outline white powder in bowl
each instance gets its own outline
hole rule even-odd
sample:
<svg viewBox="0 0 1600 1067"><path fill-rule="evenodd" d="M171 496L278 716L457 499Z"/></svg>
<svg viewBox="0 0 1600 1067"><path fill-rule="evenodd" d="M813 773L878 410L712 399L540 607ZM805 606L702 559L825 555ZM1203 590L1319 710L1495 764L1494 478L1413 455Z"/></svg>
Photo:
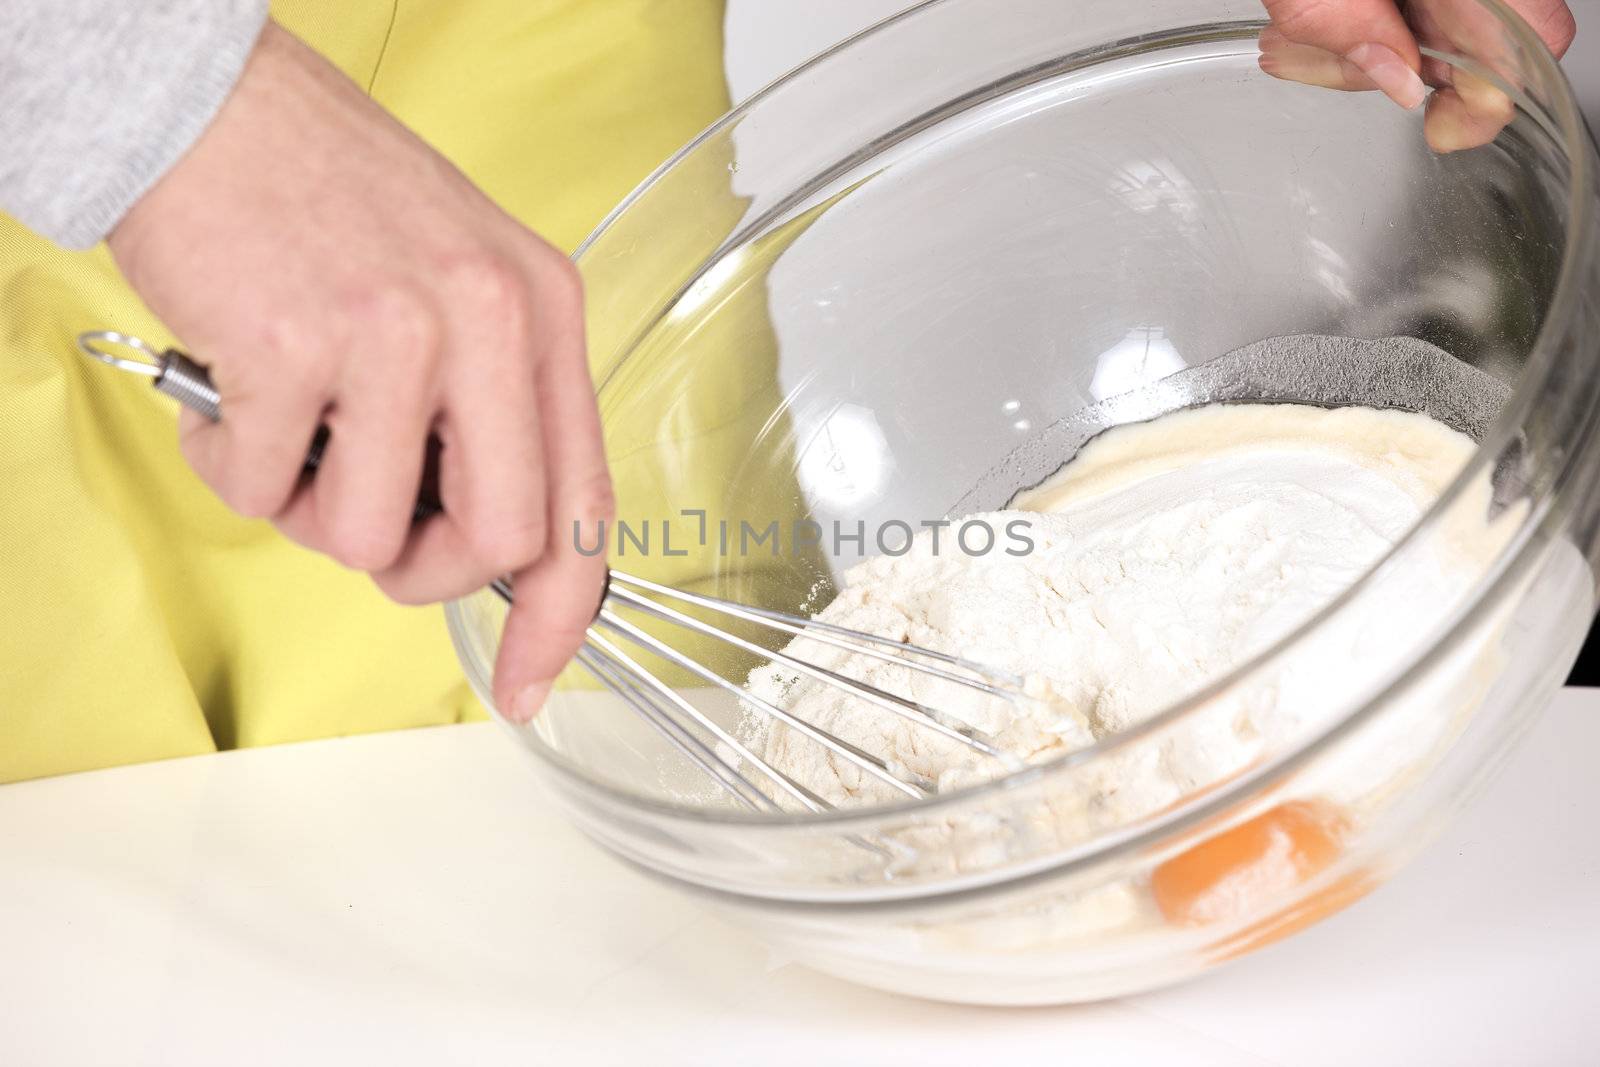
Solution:
<svg viewBox="0 0 1600 1067"><path fill-rule="evenodd" d="M999 531L1018 518L1030 521L1033 552L966 555L946 537L936 553L931 532L920 535L904 556L878 556L850 568L820 620L952 653L1025 677L1035 702L1002 701L801 638L788 651L889 691L908 695L985 734L1009 752L1034 763L1079 748L1146 719L1268 648L1335 598L1387 551L1434 501L1473 454L1472 440L1423 415L1355 407L1325 408L1286 404L1235 404L1192 409L1108 431L1038 489L1023 494L1009 511L981 516ZM1317 648L1294 657L1295 671L1271 678L1157 753L1107 770L1065 820L1149 812L1246 766L1265 741L1291 734L1376 651L1406 641L1479 574L1498 546L1483 525L1448 539L1385 588L1358 621L1316 634ZM751 675L753 693L887 761L895 771L948 789L1005 772L996 761L776 664ZM840 806L898 798L892 789L803 736L755 715L745 725L765 759L823 798ZM1352 793L1398 773L1436 740L1451 718L1440 708L1438 729L1412 730L1384 748Z"/></svg>

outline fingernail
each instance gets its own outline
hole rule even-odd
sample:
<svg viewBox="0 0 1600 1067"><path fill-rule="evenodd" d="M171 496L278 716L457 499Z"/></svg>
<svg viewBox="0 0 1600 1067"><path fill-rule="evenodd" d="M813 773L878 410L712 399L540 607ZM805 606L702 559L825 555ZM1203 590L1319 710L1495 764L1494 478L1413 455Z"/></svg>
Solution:
<svg viewBox="0 0 1600 1067"><path fill-rule="evenodd" d="M1413 109L1422 103L1426 95L1426 87L1418 74L1393 50L1380 44L1363 43L1350 50L1345 57L1390 98L1406 109Z"/></svg>
<svg viewBox="0 0 1600 1067"><path fill-rule="evenodd" d="M523 724L531 722L541 710L552 687L547 683L537 683L526 688L515 696L510 712L510 717L513 722Z"/></svg>

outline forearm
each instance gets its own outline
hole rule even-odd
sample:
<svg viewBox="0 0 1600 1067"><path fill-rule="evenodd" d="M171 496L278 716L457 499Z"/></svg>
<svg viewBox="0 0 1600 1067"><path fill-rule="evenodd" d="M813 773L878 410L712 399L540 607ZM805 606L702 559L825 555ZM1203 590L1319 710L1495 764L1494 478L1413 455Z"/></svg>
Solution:
<svg viewBox="0 0 1600 1067"><path fill-rule="evenodd" d="M37 232L67 247L86 248L101 240L126 212L193 144L227 98L267 17L267 0L0 0L0 208Z"/></svg>

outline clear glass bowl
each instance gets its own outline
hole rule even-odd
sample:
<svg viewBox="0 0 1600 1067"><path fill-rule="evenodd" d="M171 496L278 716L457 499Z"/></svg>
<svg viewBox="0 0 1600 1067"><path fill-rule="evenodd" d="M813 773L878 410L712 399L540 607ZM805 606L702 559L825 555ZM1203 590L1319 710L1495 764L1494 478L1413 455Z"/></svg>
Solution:
<svg viewBox="0 0 1600 1067"><path fill-rule="evenodd" d="M1254 377L1205 372L1221 355L1262 338L1305 333L1425 339L1493 379L1474 463L1390 556L1289 640L1135 729L1055 762L932 800L815 816L756 816L721 802L645 725L575 672L533 726L512 729L573 821L617 855L708 902L798 960L871 986L956 1001L1025 1004L1111 997L1181 979L1333 911L1383 880L1482 782L1561 682L1592 612L1600 456L1600 272L1595 151L1559 70L1528 29L1493 0L1429 0L1436 59L1499 83L1516 101L1514 118L1491 146L1439 156L1425 146L1421 119L1375 94L1345 94L1272 80L1257 69L1255 0L1173 0L1082 6L1051 0L934 0L891 20L794 72L712 127L629 198L577 254L588 287L591 344L623 520L656 524L651 552L612 545L615 565L661 580L791 612L821 608L857 544L722 552L717 523L882 525L994 508L1067 458L1085 431L1212 399L1295 399L1433 410L1429 381L1460 375L1379 365L1339 374L1303 362ZM1493 563L1406 639L1363 650L1344 691L1311 695L1294 731L1263 741L1248 768L1158 809L1112 815L1082 801L1131 766L1192 742L1254 688L1291 675L1330 627L1353 627L1418 558L1463 524L1493 524L1502 545ZM1336 794L1348 817L1293 878L1248 893L1248 906L1209 915L1174 914L1157 900L1162 879L1183 879L1186 864L1288 840ZM469 677L486 702L503 609L483 594L449 606L449 625ZM715 647L678 642L734 679L750 666ZM1423 755L1376 774L1399 737Z"/></svg>

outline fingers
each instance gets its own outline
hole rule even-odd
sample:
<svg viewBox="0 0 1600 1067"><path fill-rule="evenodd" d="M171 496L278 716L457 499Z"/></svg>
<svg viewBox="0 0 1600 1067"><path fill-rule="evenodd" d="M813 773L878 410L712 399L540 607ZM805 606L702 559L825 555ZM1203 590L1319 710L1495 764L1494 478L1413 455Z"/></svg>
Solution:
<svg viewBox="0 0 1600 1067"><path fill-rule="evenodd" d="M1568 4L1562 0L1511 0L1510 6L1520 15L1541 38L1557 58L1564 56L1576 36L1576 21Z"/></svg>
<svg viewBox="0 0 1600 1067"><path fill-rule="evenodd" d="M485 585L500 573L479 560L464 527L446 514L432 516L415 525L401 553L389 568L371 573L374 581L389 598L403 604L421 605L434 603L465 595Z"/></svg>
<svg viewBox="0 0 1600 1067"><path fill-rule="evenodd" d="M548 529L544 448L536 384L536 369L552 323L562 312L552 307L544 293L534 293L524 265L491 258L460 267L453 282L451 346L463 356L451 360L455 372L448 382L442 418L441 496L447 516L460 528L475 558L489 570L485 577L522 568L544 552Z"/></svg>
<svg viewBox="0 0 1600 1067"><path fill-rule="evenodd" d="M1521 83L1522 69L1518 46L1498 17L1482 5L1429 0L1417 3L1412 10L1421 39L1442 51L1471 57L1477 65L1506 84L1517 88ZM1449 89L1439 91L1430 102L1425 125L1427 141L1438 152L1451 152L1490 143L1514 116L1514 103L1507 93L1487 78L1454 68L1448 77ZM1558 0L1516 0L1511 5L1557 56L1563 54L1573 39L1575 26L1569 7Z"/></svg>
<svg viewBox="0 0 1600 1067"><path fill-rule="evenodd" d="M1435 152L1450 152L1487 144L1512 120L1514 109L1511 99L1491 82L1430 58L1424 65L1417 42L1419 38L1443 50L1471 56L1512 83L1517 79L1506 54L1511 47L1502 24L1479 5L1420 0L1407 8L1412 23L1391 0L1263 0L1273 23L1260 37L1260 68L1276 77L1339 90L1378 89L1408 109L1427 99L1426 83L1439 87L1428 102L1424 133ZM1514 0L1512 5L1558 57L1566 51L1575 34L1575 23L1568 5L1560 0Z"/></svg>
<svg viewBox="0 0 1600 1067"><path fill-rule="evenodd" d="M438 458L439 495L445 510L416 524L406 545L392 565L371 575L382 591L392 599L404 604L427 604L465 595L503 574L525 567L527 559L501 564L483 559L467 524L459 513L458 488L466 484L470 471L452 424L442 423L434 428L440 443Z"/></svg>
<svg viewBox="0 0 1600 1067"><path fill-rule="evenodd" d="M368 570L386 594L402 603L428 603L466 594L502 574L527 572L548 550L552 501L579 497L570 485L603 486L605 507L610 499L593 393L583 362L581 297L574 270L564 256L541 244L526 259L478 259L445 272L443 311L430 314L423 298L396 299L383 313L362 316L377 324L363 358L344 362L348 370L326 414L331 436L315 477L305 478L276 517L279 527L301 544L327 552L353 568ZM418 524L411 521L430 445L437 445L434 476L443 512ZM563 474L558 493L547 473L552 448L578 476ZM585 438L576 450L566 439L576 431ZM559 670L535 660L534 673ZM583 569L598 588L593 563ZM565 412L575 401L577 423Z"/></svg>
<svg viewBox="0 0 1600 1067"><path fill-rule="evenodd" d="M1429 100L1424 126L1426 139L1434 151L1444 153L1476 147L1492 142L1513 117L1514 105L1507 95L1488 81L1457 70L1450 87L1436 91Z"/></svg>
<svg viewBox="0 0 1600 1067"><path fill-rule="evenodd" d="M226 374L219 374L215 380L227 418L215 423L185 408L179 422L180 448L193 470L234 510L250 518L270 518L281 512L295 491L310 443L320 421L326 393L313 374L290 373L269 388L263 383L237 383Z"/></svg>
<svg viewBox="0 0 1600 1067"><path fill-rule="evenodd" d="M603 594L607 568L603 534L614 514L612 486L605 456L599 415L580 332L563 343L541 367L540 394L551 474L550 511L553 520L548 550L536 563L514 576L515 602L504 629L495 674L496 704L513 721L529 722L542 705L552 682L582 643Z"/></svg>
<svg viewBox="0 0 1600 1067"><path fill-rule="evenodd" d="M388 596L403 603L426 603L463 595L502 574L522 571L545 552L549 531L545 443L538 391L538 370L552 343L582 313L536 283L540 265L515 259L478 259L456 266L447 281L450 315L442 399L431 428L439 443L437 482L443 512L412 528L409 539L385 567L372 569L375 581Z"/></svg>
<svg viewBox="0 0 1600 1067"><path fill-rule="evenodd" d="M1317 47L1291 42L1276 29L1269 27L1261 33L1259 41L1261 52L1258 62L1263 71L1277 78L1340 91L1369 91L1377 88L1374 82L1350 61Z"/></svg>
<svg viewBox="0 0 1600 1067"><path fill-rule="evenodd" d="M594 550L600 521L611 519L613 504L598 412L582 339L582 298L576 271L564 257L545 251L522 264L532 288L527 301L503 288L509 278L494 279L473 298L478 312L457 329L457 345L475 353L478 374L452 384L437 431L442 442L438 476L444 512L417 526L391 565L373 576L389 597L407 603L430 602L466 593L502 573L512 573L517 596L504 631L495 679L496 705L509 717L526 722L538 711L554 679L581 644L598 605L606 573L605 554ZM589 552L581 551L573 523L581 522Z"/></svg>
<svg viewBox="0 0 1600 1067"><path fill-rule="evenodd" d="M1421 58L1415 39L1393 0L1349 0L1337 4L1326 0L1264 0L1276 34L1262 37L1263 69L1272 75L1321 85L1336 80L1335 88L1357 88L1356 79L1364 79L1408 110L1422 104L1427 90L1420 76ZM1314 48L1327 53L1337 61L1337 71L1326 62L1313 64L1301 49L1287 50L1285 44ZM1303 66L1309 73L1305 80L1296 75Z"/></svg>
<svg viewBox="0 0 1600 1067"><path fill-rule="evenodd" d="M312 486L310 510L315 514L320 548L348 567L372 572L393 566L410 537L427 439L438 400L436 370L441 356L438 320L420 297L395 291L366 319L375 325L364 343L372 346L367 358L344 362L345 376L327 419L330 437Z"/></svg>

